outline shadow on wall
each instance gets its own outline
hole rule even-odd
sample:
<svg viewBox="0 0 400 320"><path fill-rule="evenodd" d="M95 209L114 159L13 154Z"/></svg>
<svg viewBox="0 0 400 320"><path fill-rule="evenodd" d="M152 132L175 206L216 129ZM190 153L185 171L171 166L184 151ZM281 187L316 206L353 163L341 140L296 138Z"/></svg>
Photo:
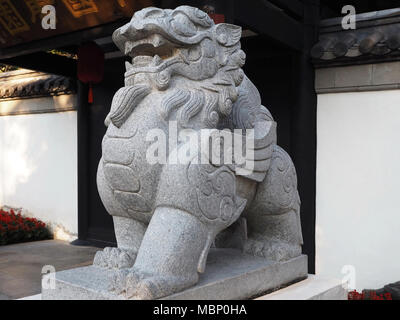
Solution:
<svg viewBox="0 0 400 320"><path fill-rule="evenodd" d="M76 111L69 112L5 116L0 116L0 207L6 205L12 207L25 209L34 216L53 225L59 225L63 232L77 234L77 134Z"/></svg>
<svg viewBox="0 0 400 320"><path fill-rule="evenodd" d="M15 116L5 116L0 118L0 178L0 205L4 205L7 198L16 194L17 188L20 184L24 184L28 182L30 177L38 168L38 164L48 148L46 141L34 142L29 140L33 137L29 131L29 126L25 123L30 119L23 119L23 121L14 121ZM35 144L36 153L29 153L29 147Z"/></svg>

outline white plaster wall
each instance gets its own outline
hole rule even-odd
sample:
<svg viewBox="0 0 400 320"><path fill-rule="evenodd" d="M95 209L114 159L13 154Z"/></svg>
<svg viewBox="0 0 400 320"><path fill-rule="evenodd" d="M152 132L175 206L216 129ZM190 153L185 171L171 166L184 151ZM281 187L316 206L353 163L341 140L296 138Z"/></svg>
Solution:
<svg viewBox="0 0 400 320"><path fill-rule="evenodd" d="M77 115L75 110L69 112L6 116L0 116L0 206L4 205L19 208L23 208L36 217L54 225L58 225L69 233L77 234Z"/></svg>
<svg viewBox="0 0 400 320"><path fill-rule="evenodd" d="M366 288L376 289L391 282L400 281L400 90L356 93L345 93L323 94L318 95L317 164L316 226L316 264L317 274L332 277L343 278L342 268L347 265L354 266L357 291ZM351 276L351 267L346 274Z"/></svg>

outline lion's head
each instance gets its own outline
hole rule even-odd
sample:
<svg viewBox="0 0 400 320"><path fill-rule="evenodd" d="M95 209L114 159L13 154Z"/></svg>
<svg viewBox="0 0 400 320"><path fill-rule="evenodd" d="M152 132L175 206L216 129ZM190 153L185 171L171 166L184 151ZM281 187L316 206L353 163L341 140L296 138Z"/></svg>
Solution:
<svg viewBox="0 0 400 320"><path fill-rule="evenodd" d="M121 51L132 58L132 63L126 62L125 87L121 88L114 99L108 121L119 127L133 110L132 104L136 104L153 91L165 92L165 97L162 104L162 113L165 119L170 119L174 115L182 127L192 126L190 120L196 116L201 120L195 123L201 123L203 127L217 128L223 118L231 114L233 104L238 96L238 87L244 79L244 74L241 68L245 62L245 53L240 49L241 27L224 23L215 25L212 19L204 12L196 8L185 6L180 6L174 10L168 9L164 10L152 7L136 12L131 21L114 32L113 39Z"/></svg>

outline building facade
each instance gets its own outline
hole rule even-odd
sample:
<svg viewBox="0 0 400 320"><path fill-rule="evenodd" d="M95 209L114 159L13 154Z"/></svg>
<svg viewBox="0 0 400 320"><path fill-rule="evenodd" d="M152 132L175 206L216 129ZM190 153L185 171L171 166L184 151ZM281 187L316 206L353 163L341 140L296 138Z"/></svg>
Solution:
<svg viewBox="0 0 400 320"><path fill-rule="evenodd" d="M358 15L356 18L357 26L355 30L342 30L342 19L329 19L321 22L320 39L312 51L316 68L316 78L315 87L318 95L317 116L316 234L316 274L337 278L349 276L355 280L353 286L359 290L367 288L378 288L388 283L397 281L400 277L400 255L398 251L400 223L397 195L400 189L400 150L397 145L400 138L400 9L388 10Z"/></svg>
<svg viewBox="0 0 400 320"><path fill-rule="evenodd" d="M226 22L241 25L243 29L242 46L247 55L245 73L259 89L264 104L271 112L278 123L278 142L293 158L298 174L304 244L303 250L308 256L310 273L349 280L352 287L358 289L377 288L400 279L400 257L398 251L400 219L398 214L396 193L400 190L400 153L396 143L400 135L400 9L394 9L397 1L343 1L291 0L251 1L196 1L124 1L128 6L121 7L121 2L99 0L95 10L75 14L61 4L59 8L68 22L47 34L39 32L38 25L31 26L31 33L20 29L20 36L0 45L0 62L38 71L17 70L0 76L0 205L21 209L51 224L57 238L105 246L115 243L112 220L101 203L96 186L96 171L101 152L101 141L105 131L104 120L109 111L113 95L123 84L125 58L112 42L111 32L127 22L135 11L149 5L171 8L181 4L195 5L223 17ZM103 82L92 84L94 103L88 103L88 85L78 81L76 55L80 46L88 41L94 41L105 54ZM352 2L357 12L356 29L344 30L341 9L348 2ZM15 1L15 10L22 10L23 1ZM96 17L100 20L98 25L86 17ZM58 49L58 55L49 50Z"/></svg>
<svg viewBox="0 0 400 320"><path fill-rule="evenodd" d="M76 86L75 81L62 76L52 75L34 71L21 69L16 71L0 74L0 205L20 210L26 215L35 217L47 222L53 231L55 238L67 240L74 240L78 235L77 188L77 113Z"/></svg>

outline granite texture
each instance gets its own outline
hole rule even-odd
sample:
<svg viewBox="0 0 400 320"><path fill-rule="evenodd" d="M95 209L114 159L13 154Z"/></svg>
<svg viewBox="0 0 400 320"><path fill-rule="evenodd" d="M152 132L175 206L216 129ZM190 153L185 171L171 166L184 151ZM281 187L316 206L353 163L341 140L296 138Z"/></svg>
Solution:
<svg viewBox="0 0 400 320"><path fill-rule="evenodd" d="M96 255L93 265L114 271L112 285L107 287L110 294L133 299L156 299L178 293L195 285L205 270L209 250L211 246L240 248L247 253L269 261L284 262L300 256L302 240L300 221L300 202L294 165L287 153L277 145L276 124L268 110L261 103L260 93L242 71L246 56L240 47L241 27L223 23L215 25L208 15L194 7L182 6L173 10L149 8L136 12L131 21L114 32L113 39L121 51L132 58L132 63L126 62L125 85L116 92L108 115L105 120L107 130L102 143L102 156L98 168L97 183L100 196L105 207L114 220L118 248L107 248ZM205 131L210 133L210 138L229 137L242 143L232 145L228 157L217 143L203 149L204 140L195 140ZM159 147L153 155L158 161L150 162L149 151L153 150L155 141L148 137L156 133L158 144L169 141L164 153ZM285 283L288 277L279 279L276 274L266 273L265 283ZM189 145L184 142L181 135L190 132L197 135ZM242 154L244 144L246 149L243 161L232 156L235 152ZM254 294L258 288L254 282ZM233 261L230 268L236 268Z"/></svg>
<svg viewBox="0 0 400 320"><path fill-rule="evenodd" d="M345 284L344 286L341 279L335 279L312 275L308 275L308 278L282 289L257 298L256 300L348 300L348 291Z"/></svg>
<svg viewBox="0 0 400 320"><path fill-rule="evenodd" d="M244 254L237 250L231 249L211 249L205 274L200 275L198 283L194 286L181 292L162 298L166 300L225 300L254 298L270 291L276 290L286 285L303 279L307 277L307 258L303 255L284 262L275 262ZM118 294L109 291L109 284L117 271L112 269L99 268L94 266L90 266L56 273L56 289L42 289L42 300L127 300L126 295Z"/></svg>

